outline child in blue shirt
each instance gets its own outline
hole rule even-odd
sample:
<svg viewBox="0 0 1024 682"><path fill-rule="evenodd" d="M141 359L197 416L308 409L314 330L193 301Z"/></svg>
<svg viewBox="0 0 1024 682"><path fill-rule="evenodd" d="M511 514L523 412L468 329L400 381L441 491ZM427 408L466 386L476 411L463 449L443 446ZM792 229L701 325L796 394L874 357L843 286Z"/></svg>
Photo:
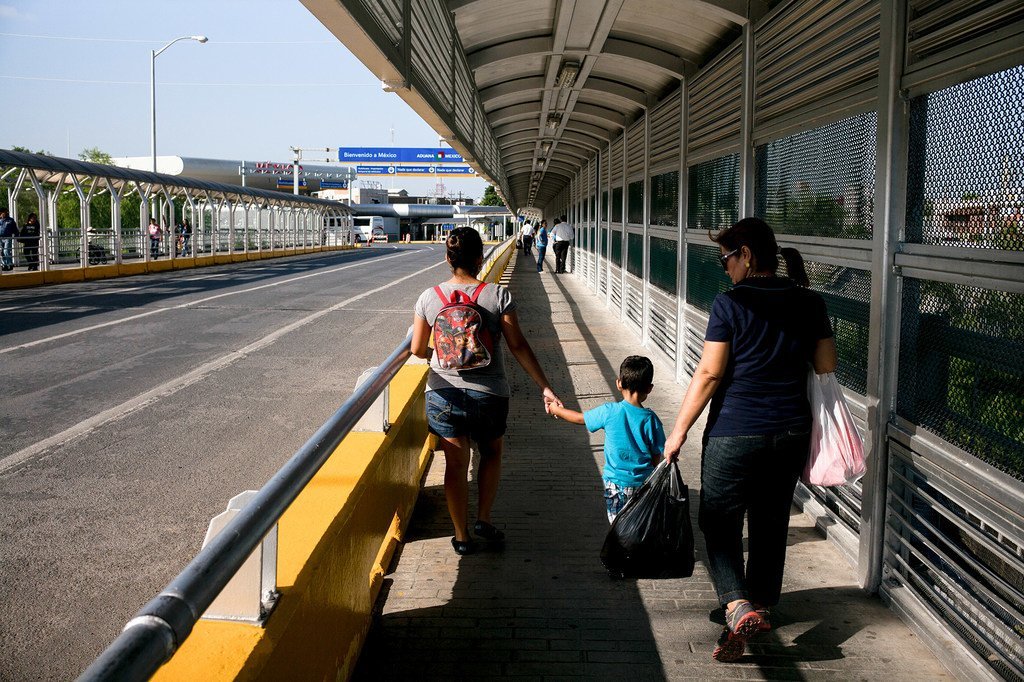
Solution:
<svg viewBox="0 0 1024 682"><path fill-rule="evenodd" d="M605 429L603 482L608 519L612 521L630 498L654 470L656 461L662 454L666 440L662 424L655 413L641 404L653 389L653 364L649 358L642 356L629 356L622 362L616 384L624 399L619 402L609 402L582 413L549 403L546 407L548 413L571 423L585 425L590 432Z"/></svg>

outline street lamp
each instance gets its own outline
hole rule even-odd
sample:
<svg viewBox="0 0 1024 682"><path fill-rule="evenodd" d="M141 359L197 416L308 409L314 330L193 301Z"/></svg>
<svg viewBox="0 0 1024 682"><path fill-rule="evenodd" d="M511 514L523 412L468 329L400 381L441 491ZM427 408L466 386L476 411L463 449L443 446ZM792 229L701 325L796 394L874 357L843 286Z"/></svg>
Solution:
<svg viewBox="0 0 1024 682"><path fill-rule="evenodd" d="M156 160L156 103L155 80L155 59L172 45L177 42L183 40L193 40L202 44L208 42L208 37L201 35L193 36L181 36L171 41L158 50L151 51L151 148L151 170L155 173L157 169Z"/></svg>

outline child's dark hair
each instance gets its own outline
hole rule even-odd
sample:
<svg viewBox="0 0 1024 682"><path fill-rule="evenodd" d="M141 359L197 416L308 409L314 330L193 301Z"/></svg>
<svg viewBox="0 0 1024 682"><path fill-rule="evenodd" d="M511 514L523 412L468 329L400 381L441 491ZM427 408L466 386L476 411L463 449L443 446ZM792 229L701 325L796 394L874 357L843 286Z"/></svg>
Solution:
<svg viewBox="0 0 1024 682"><path fill-rule="evenodd" d="M741 220L730 227L722 230L716 235L711 236L712 240L731 252L746 245L750 250L759 270L774 272L778 267L780 254L786 263L787 277L803 288L809 286L809 281L801 254L794 248L779 249L772 229L766 222L758 218L749 217Z"/></svg>
<svg viewBox="0 0 1024 682"><path fill-rule="evenodd" d="M619 381L622 389L637 392L646 390L653 384L654 368L650 359L644 356L634 355L626 357L620 365L619 374Z"/></svg>
<svg viewBox="0 0 1024 682"><path fill-rule="evenodd" d="M460 227L453 229L446 242L447 252L447 258L453 272L459 268L467 273L474 276L479 272L483 255L483 245L481 237L478 231L469 227Z"/></svg>

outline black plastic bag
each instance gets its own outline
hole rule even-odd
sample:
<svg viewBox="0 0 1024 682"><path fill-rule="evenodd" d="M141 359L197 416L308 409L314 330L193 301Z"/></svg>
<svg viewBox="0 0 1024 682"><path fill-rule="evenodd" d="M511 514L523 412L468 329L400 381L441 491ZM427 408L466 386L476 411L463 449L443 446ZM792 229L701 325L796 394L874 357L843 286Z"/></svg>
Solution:
<svg viewBox="0 0 1024 682"><path fill-rule="evenodd" d="M676 461L667 464L663 461L630 499L614 520L601 551L601 561L612 575L639 578L678 578L691 576L694 568L694 540L690 517L688 488L683 481Z"/></svg>

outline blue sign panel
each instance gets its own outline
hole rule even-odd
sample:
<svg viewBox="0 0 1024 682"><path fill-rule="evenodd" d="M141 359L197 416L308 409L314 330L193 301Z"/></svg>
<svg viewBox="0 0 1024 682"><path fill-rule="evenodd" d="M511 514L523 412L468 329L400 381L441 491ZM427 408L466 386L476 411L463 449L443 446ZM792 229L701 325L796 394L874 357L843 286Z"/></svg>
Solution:
<svg viewBox="0 0 1024 682"><path fill-rule="evenodd" d="M338 147L338 160L343 163L385 163L389 164L420 163L440 164L447 163L466 163L461 155L453 149L447 148L354 148Z"/></svg>
<svg viewBox="0 0 1024 682"><path fill-rule="evenodd" d="M277 178L277 188L283 188L294 187L294 178ZM306 187L307 185L306 180L300 177L299 182L299 187Z"/></svg>
<svg viewBox="0 0 1024 682"><path fill-rule="evenodd" d="M381 175L404 176L429 176L438 175L474 177L476 174L470 166L454 166L415 164L416 165L397 164L395 165L356 165L356 171L357 175Z"/></svg>
<svg viewBox="0 0 1024 682"><path fill-rule="evenodd" d="M320 185L321 189L348 189L348 181L343 180L339 181L335 180L321 180Z"/></svg>

